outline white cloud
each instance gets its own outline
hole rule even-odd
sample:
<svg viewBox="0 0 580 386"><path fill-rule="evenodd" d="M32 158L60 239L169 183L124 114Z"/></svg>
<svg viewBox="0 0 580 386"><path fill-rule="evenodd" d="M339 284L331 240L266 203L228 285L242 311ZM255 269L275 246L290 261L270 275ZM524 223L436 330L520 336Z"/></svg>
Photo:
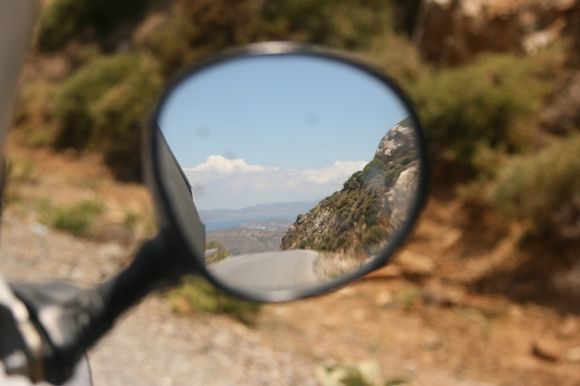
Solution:
<svg viewBox="0 0 580 386"><path fill-rule="evenodd" d="M210 155L206 161L190 169L184 169L194 172L202 172L209 171L218 173L227 174L238 172L238 173L259 172L265 171L269 169L258 165L250 165L242 159L229 159L219 155Z"/></svg>
<svg viewBox="0 0 580 386"><path fill-rule="evenodd" d="M316 169L308 169L301 172L302 175L310 181L316 184L327 184L333 182L344 182L346 177L350 177L353 173L362 169L366 165L367 161L335 161L332 165L324 168Z"/></svg>
<svg viewBox="0 0 580 386"><path fill-rule="evenodd" d="M325 197L340 189L346 180L355 172L362 169L367 162L363 161L349 161L339 160L328 166L320 168L304 169L284 169L259 165L251 165L242 159L230 160L218 155L212 155L204 162L191 168L185 168L184 171L193 188L198 209L227 208L236 208L265 203L298 201L320 199Z"/></svg>

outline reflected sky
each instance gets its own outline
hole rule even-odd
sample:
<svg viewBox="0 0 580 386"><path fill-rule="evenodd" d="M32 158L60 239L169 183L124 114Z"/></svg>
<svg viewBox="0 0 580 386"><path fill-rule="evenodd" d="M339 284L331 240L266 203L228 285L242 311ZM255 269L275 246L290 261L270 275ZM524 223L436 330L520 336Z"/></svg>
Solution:
<svg viewBox="0 0 580 386"><path fill-rule="evenodd" d="M233 208L271 202L296 201L321 198L341 187L345 179L371 159L380 140L391 127L408 115L405 108L390 90L370 76L341 63L321 58L281 55L238 59L205 70L192 76L181 83L165 102L158 122L173 152L192 183L199 209L220 208Z"/></svg>

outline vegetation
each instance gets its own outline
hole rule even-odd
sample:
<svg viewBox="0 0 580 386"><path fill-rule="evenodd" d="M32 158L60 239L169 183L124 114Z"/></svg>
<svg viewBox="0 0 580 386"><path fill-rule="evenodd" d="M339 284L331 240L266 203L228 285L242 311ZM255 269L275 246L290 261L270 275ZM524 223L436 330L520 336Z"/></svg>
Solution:
<svg viewBox="0 0 580 386"><path fill-rule="evenodd" d="M256 323L260 311L261 305L257 303L239 300L231 297L204 280L197 278L186 278L180 286L168 293L169 300L176 312L184 314L198 313L222 314L233 318L245 324L252 325Z"/></svg>
<svg viewBox="0 0 580 386"><path fill-rule="evenodd" d="M71 234L78 237L86 237L91 238L96 236L97 224L100 217L104 212L105 208L101 202L94 200L84 200L74 204L68 205L54 205L48 201L44 201L39 204L41 222L51 227Z"/></svg>
<svg viewBox="0 0 580 386"><path fill-rule="evenodd" d="M377 386L381 385L388 386L403 385L410 384L412 380L406 377L399 377L389 378L382 383L380 373L380 367L376 362L371 361L356 363L342 363L325 366L318 366L315 370L316 377L322 386Z"/></svg>
<svg viewBox="0 0 580 386"><path fill-rule="evenodd" d="M485 56L472 63L460 68L431 70L410 88L419 109L419 113L430 140L432 157L437 160L446 161L458 167L470 169L476 175L478 171L473 159L482 148L502 149L513 153L530 149L539 135L527 130L542 104L543 99L551 89L560 53L555 49L542 53L543 57L524 57L512 54L498 54Z"/></svg>
<svg viewBox="0 0 580 386"><path fill-rule="evenodd" d="M212 241L206 242L206 254L208 250L216 250L208 256L206 256L206 264L212 264L218 262L230 256L230 251L224 247L221 243L215 240L210 240Z"/></svg>
<svg viewBox="0 0 580 386"><path fill-rule="evenodd" d="M72 147L83 150L89 147L105 149L105 161L111 165L120 177L134 178L139 176L140 164L139 149L141 142L141 129L149 117L150 112L161 85L161 78L157 73L156 64L152 59L134 54L123 54L98 59L83 67L62 83L54 97L53 114L60 123L60 130L55 144L62 148Z"/></svg>
<svg viewBox="0 0 580 386"><path fill-rule="evenodd" d="M496 179L491 183L488 199L492 206L504 216L517 218L525 220L535 231L546 232L570 238L580 236L580 225L578 221L580 214L580 160L578 156L580 147L580 134L576 133L569 138L555 141L539 153L509 159L500 170Z"/></svg>
<svg viewBox="0 0 580 386"><path fill-rule="evenodd" d="M139 17L145 9L148 0L126 0L121 2L110 0L54 0L41 14L37 36L37 46L41 51L50 52L63 48L66 43L74 38L83 38L88 39L96 37L102 39L122 22Z"/></svg>
<svg viewBox="0 0 580 386"><path fill-rule="evenodd" d="M18 161L10 159L8 159L6 163L6 167L8 179L9 183L22 184L35 182L37 177L36 174L36 167L35 163L29 160Z"/></svg>
<svg viewBox="0 0 580 386"><path fill-rule="evenodd" d="M345 253L357 255L366 255L377 253L396 225L391 220L392 209L388 199L390 190L395 184L400 174L417 160L416 148L412 138L407 137L409 121L401 123L397 129L391 129L386 137L380 142L379 149L385 144L396 143L396 148L391 149L388 155L377 154L362 170L354 173L343 185L343 189L322 200L317 206L307 213L299 217L282 239L282 249L307 248L324 251Z"/></svg>
<svg viewBox="0 0 580 386"><path fill-rule="evenodd" d="M382 36L392 29L392 5L388 2L378 0L368 1L347 1L325 0L321 1L299 0L282 0L265 2L257 0L242 0L233 4L227 1L203 0L187 0L175 3L171 10L171 21L148 39L148 46L162 62L165 73L169 74L195 59L215 52L227 47L259 41L272 40L289 40L313 44L322 44L337 48L354 49L369 47L376 36Z"/></svg>
<svg viewBox="0 0 580 386"><path fill-rule="evenodd" d="M418 1L281 0L277 1L243 0L232 3L224 0L180 0L169 3L151 0L106 1L84 0L53 0L45 6L40 17L36 45L41 56L49 58L56 54L61 58L68 73L50 77L42 71L32 71L23 90L17 118L18 138L30 146L52 146L57 150L69 148L104 153L105 160L119 178L140 179L140 135L161 87L175 71L200 58L231 46L265 40L290 40L344 49L369 60L395 77L413 98L430 143L430 152L436 169L441 168L454 177L454 183L464 191L482 189L490 194L477 200L509 219L526 221L535 224L532 228L554 228L559 221L546 220L548 214L566 212L555 198L564 195L558 188L568 183L568 172L550 173L550 184L519 178L517 173L533 174L525 163L547 165L547 154L562 146L559 140L540 128L539 116L571 49L559 42L531 57L513 53L490 54L474 58L470 63L456 67L435 66L422 60L414 45L404 34L408 27L408 16ZM383 172L373 164L344 184L346 189L376 181L372 174ZM541 203L530 204L532 199L519 192L529 189L540 191L554 189ZM150 19L162 14L159 23L150 23ZM360 201L360 209L373 206ZM344 225L353 222L346 216ZM579 150L566 148L574 154Z"/></svg>

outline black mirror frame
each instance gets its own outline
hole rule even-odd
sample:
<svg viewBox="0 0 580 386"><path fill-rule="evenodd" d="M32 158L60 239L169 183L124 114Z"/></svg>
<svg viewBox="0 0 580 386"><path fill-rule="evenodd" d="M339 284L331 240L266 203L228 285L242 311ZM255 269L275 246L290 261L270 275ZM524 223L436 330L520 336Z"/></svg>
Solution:
<svg viewBox="0 0 580 386"><path fill-rule="evenodd" d="M392 254L404 241L410 233L424 206L428 195L429 165L424 135L417 115L409 99L393 79L371 66L347 55L316 47L288 42L264 42L232 49L221 54L189 66L172 79L159 100L147 129L144 142L144 161L147 184L153 193L161 234L170 239L174 255L166 256L168 264L183 275L188 274L202 276L217 287L239 298L259 302L285 302L315 296L335 290L387 264ZM212 275L203 264L204 257L192 250L177 220L175 206L164 186L160 169L158 143L157 120L167 98L181 81L212 66L246 57L272 56L275 55L297 55L321 58L345 64L365 73L395 92L408 110L416 132L420 167L421 171L418 186L418 195L410 211L410 215L393 236L389 244L378 257L358 271L348 274L341 278L314 288L290 290L280 290L264 293L243 290L229 286Z"/></svg>

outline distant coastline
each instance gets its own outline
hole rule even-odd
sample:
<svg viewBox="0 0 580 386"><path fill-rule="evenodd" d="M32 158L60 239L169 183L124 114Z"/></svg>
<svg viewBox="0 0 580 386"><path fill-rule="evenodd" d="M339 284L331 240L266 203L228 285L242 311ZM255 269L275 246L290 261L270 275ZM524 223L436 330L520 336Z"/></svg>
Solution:
<svg viewBox="0 0 580 386"><path fill-rule="evenodd" d="M277 203L258 205L237 209L229 209L199 210L200 216L206 227L206 232L210 232L238 228L245 224L261 224L274 222L278 225L291 225L299 214L307 212L316 205L319 201L299 201L301 202Z"/></svg>

